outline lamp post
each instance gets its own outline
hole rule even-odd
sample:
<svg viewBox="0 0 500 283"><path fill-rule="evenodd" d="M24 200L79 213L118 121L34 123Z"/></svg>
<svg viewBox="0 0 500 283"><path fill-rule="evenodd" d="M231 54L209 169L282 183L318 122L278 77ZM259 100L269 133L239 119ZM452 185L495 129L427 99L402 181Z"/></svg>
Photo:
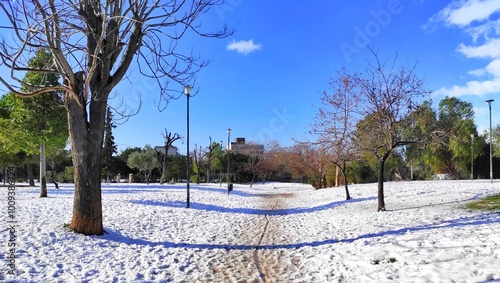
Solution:
<svg viewBox="0 0 500 283"><path fill-rule="evenodd" d="M189 100L192 87L187 85L184 88L184 92L186 96L187 100L187 155L186 164L187 170L186 168L187 180L187 195L186 208L190 208L190 171L189 144Z"/></svg>
<svg viewBox="0 0 500 283"><path fill-rule="evenodd" d="M492 154L492 148L493 144L492 137L492 125L491 108L491 104L494 100L492 99L486 100L489 106L489 113L490 127L489 132L490 150L490 178L492 184L493 182L493 173Z"/></svg>
<svg viewBox="0 0 500 283"><path fill-rule="evenodd" d="M227 176L228 190L230 185L230 178L229 180L230 173L229 175L230 169L230 158L229 154L230 146L230 134L231 130L229 127L227 130L228 137L228 141L227 154L228 152L227 161Z"/></svg>
<svg viewBox="0 0 500 283"><path fill-rule="evenodd" d="M222 162L221 162L220 167L220 187L222 187ZM220 152L221 150L220 155L221 161L222 161L222 149L223 141L220 141Z"/></svg>
<svg viewBox="0 0 500 283"><path fill-rule="evenodd" d="M474 179L473 172L474 156L473 158L474 154L473 148L474 146L474 134L469 135L471 136L471 181L475 180Z"/></svg>

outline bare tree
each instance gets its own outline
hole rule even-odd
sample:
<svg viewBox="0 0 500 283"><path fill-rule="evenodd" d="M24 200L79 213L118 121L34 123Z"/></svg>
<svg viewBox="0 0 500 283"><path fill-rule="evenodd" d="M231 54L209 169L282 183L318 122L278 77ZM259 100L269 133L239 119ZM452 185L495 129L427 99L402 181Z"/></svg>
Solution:
<svg viewBox="0 0 500 283"><path fill-rule="evenodd" d="M296 177L306 177L309 181L316 189L320 189L324 187L324 175L328 161L330 158L325 148L320 145L306 142L299 142L288 149L287 162L291 164L292 172Z"/></svg>
<svg viewBox="0 0 500 283"><path fill-rule="evenodd" d="M214 160L215 152L220 146L221 145L215 142L212 142L212 139L209 135L209 146L207 146L206 151L204 155L204 159L206 159L205 166L206 164L207 173L206 178L206 182L211 182L212 178L211 176L213 164Z"/></svg>
<svg viewBox="0 0 500 283"><path fill-rule="evenodd" d="M165 133L163 136L165 140L164 145L164 149L165 151L163 156L162 169L162 174L160 180L160 184L162 184L166 181L168 169L168 152L173 143L181 138L180 134L169 132L165 128Z"/></svg>
<svg viewBox="0 0 500 283"><path fill-rule="evenodd" d="M192 154L193 162L195 166L197 179L196 177L196 183L199 184L200 182L201 174L201 170L203 166L203 158L204 156L202 151L202 147L200 145L199 147L195 144L194 148L191 154Z"/></svg>
<svg viewBox="0 0 500 283"><path fill-rule="evenodd" d="M327 148L330 153L332 158L330 161L336 165L337 171L340 170L343 177L346 196L346 201L351 198L348 187L348 182L346 170L346 162L351 161L358 157L359 152L353 144L353 138L356 128L356 121L360 118L356 110L359 104L359 96L352 92L352 79L345 69L341 69L338 73L336 78L332 78L329 84L331 94L325 91L321 94L321 99L323 107L319 108L315 117L315 121L310 132L313 135L318 135L318 143Z"/></svg>
<svg viewBox="0 0 500 283"><path fill-rule="evenodd" d="M249 154L248 160L244 167L244 168L252 173L252 179L250 185L251 188L259 171L259 166L260 158L258 155L252 154L250 156Z"/></svg>
<svg viewBox="0 0 500 283"><path fill-rule="evenodd" d="M192 81L194 74L208 63L191 54L186 54L177 48L180 40L188 33L209 37L224 37L231 33L225 27L220 31L212 33L203 32L200 18L213 7L222 4L222 0L164 1L99 1L81 0L35 1L0 1L0 9L12 28L12 34L1 39L0 44L1 68L8 68L12 78L0 78L1 82L12 92L25 97L56 91L63 93L70 131L75 187L73 215L70 227L73 231L89 235L103 235L101 189L101 169L100 162L106 111L109 95L117 84L124 78L135 58L140 73L158 82L160 99L167 100L176 98L183 94L169 90L169 82L185 85ZM19 77L27 71L59 75L63 80L63 84L55 86L44 86L30 85ZM29 68L28 59L38 49L47 49L54 55L53 64L43 68ZM20 92L21 89L30 89L30 92Z"/></svg>
<svg viewBox="0 0 500 283"><path fill-rule="evenodd" d="M371 50L375 59L375 63L368 63L364 73L353 75L353 93L358 93L360 100L357 108L363 119L358 121L356 135L353 140L362 150L370 152L375 155L378 160L378 211L385 211L384 190L384 165L391 152L397 148L417 141L419 138L405 133L406 126L411 125L408 121L420 106L422 98L431 93L424 89L424 80L418 77L415 72L416 64L412 66L398 65L398 54L384 62L380 61L377 53Z"/></svg>
<svg viewBox="0 0 500 283"><path fill-rule="evenodd" d="M281 146L279 142L275 140L272 140L267 143L266 148L267 148L265 156L266 162L264 163L268 166L264 166L264 170L267 167L275 173L279 175L282 182L283 180L284 174L291 171L291 163L287 160L288 154L285 148Z"/></svg>
<svg viewBox="0 0 500 283"><path fill-rule="evenodd" d="M262 156L259 157L258 161L255 165L255 170L257 175L259 176L263 183L265 183L268 175L272 174L273 168L271 162L272 157L272 153L265 151Z"/></svg>

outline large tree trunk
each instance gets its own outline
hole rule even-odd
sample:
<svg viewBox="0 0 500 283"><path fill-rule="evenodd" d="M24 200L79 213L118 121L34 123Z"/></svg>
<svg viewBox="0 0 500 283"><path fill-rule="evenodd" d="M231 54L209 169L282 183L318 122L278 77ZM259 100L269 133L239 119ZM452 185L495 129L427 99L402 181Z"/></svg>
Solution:
<svg viewBox="0 0 500 283"><path fill-rule="evenodd" d="M162 174L160 180L160 184L165 184L163 183L168 182L167 178L168 160L168 153L169 147L167 146L165 146L165 152L162 169Z"/></svg>
<svg viewBox="0 0 500 283"><path fill-rule="evenodd" d="M343 177L343 179L345 187L346 196L346 200L350 200L351 199L350 194L348 188L348 181L346 171L346 162L344 159L342 170L341 170ZM338 166L337 167L338 169Z"/></svg>
<svg viewBox="0 0 500 283"><path fill-rule="evenodd" d="M32 165L33 164L29 163L27 165L27 170L29 185L30 187L34 187L35 185L33 171Z"/></svg>
<svg viewBox="0 0 500 283"><path fill-rule="evenodd" d="M340 169L338 165L336 167L335 178L335 182L334 186L337 187L341 186L340 185L339 178L340 177L339 174L339 169Z"/></svg>
<svg viewBox="0 0 500 283"><path fill-rule="evenodd" d="M42 138L42 140L40 144L40 197L47 197L47 192L46 173L46 161L45 146L45 142Z"/></svg>
<svg viewBox="0 0 500 283"><path fill-rule="evenodd" d="M350 200L351 198L348 187L347 181L347 177L344 173L345 186L346 200Z"/></svg>
<svg viewBox="0 0 500 283"><path fill-rule="evenodd" d="M385 158L379 158L379 163L378 182L378 207L377 211L385 211L384 191L384 172Z"/></svg>
<svg viewBox="0 0 500 283"><path fill-rule="evenodd" d="M212 178L211 175L211 169L209 166L207 169L207 178L206 182L209 183L210 183Z"/></svg>
<svg viewBox="0 0 500 283"><path fill-rule="evenodd" d="M91 99L89 109L91 114L87 116L87 109L85 100L78 101L75 97L68 94L65 100L68 111L68 120L72 150L72 157L74 169L74 175L75 189L74 198L73 215L70 227L75 232L87 235L102 235L104 231L102 221L101 178L101 156L104 132L105 116L107 104L107 99L106 95L99 96L99 94L93 93L93 96L100 99ZM82 77L79 84L83 85Z"/></svg>

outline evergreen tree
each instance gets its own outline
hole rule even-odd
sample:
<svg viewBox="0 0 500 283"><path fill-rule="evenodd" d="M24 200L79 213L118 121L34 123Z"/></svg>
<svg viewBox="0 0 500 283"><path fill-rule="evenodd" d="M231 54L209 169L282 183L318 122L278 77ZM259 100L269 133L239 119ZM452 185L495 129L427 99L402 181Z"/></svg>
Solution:
<svg viewBox="0 0 500 283"><path fill-rule="evenodd" d="M434 138L432 143L423 156L425 160L433 169L435 173L445 173L457 179L465 178L469 172L471 157L471 134L475 135L474 144L474 158L478 156L482 148L483 140L478 134L474 120L474 113L472 104L454 97L447 97L440 101L438 109L436 127L434 131Z"/></svg>
<svg viewBox="0 0 500 283"><path fill-rule="evenodd" d="M107 108L106 115L104 133L104 138L102 154L101 162L102 170L103 174L106 175L106 181L108 181L110 176L111 175L116 173L116 166L114 166L114 162L113 155L117 153L117 147L115 143L113 134L113 130L116 126L113 121L113 114L109 106Z"/></svg>
<svg viewBox="0 0 500 283"><path fill-rule="evenodd" d="M495 157L500 157L500 124L497 124L492 130L492 135L493 153Z"/></svg>

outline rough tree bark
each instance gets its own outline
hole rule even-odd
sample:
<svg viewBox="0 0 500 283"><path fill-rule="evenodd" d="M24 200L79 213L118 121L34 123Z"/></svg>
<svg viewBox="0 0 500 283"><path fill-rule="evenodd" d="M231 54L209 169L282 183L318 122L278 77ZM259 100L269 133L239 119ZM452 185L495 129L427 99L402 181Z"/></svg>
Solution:
<svg viewBox="0 0 500 283"><path fill-rule="evenodd" d="M385 211L384 189L384 175L385 159L387 158L382 157L378 159L379 166L378 169L378 188L377 192L378 200L378 206L377 211Z"/></svg>
<svg viewBox="0 0 500 283"><path fill-rule="evenodd" d="M47 197L47 191L46 172L46 159L45 146L45 142L42 138L42 140L40 143L40 197Z"/></svg>
<svg viewBox="0 0 500 283"><path fill-rule="evenodd" d="M348 179L346 169L346 162L344 159L342 166L339 164L335 162L334 163L336 166L336 174L337 176L338 175L339 170L342 174L344 185L346 197L346 200L350 200L351 198L348 187ZM336 176L336 184L338 180L338 177ZM337 184L336 185L337 187Z"/></svg>
<svg viewBox="0 0 500 283"><path fill-rule="evenodd" d="M87 111L86 104L76 99L79 96L67 95L65 101L68 112L68 119L74 170L75 193L74 197L73 216L71 221L70 228L76 232L88 235L103 235L101 187L101 155L104 132L105 116L107 104L107 99L96 100L92 100L89 107L91 120L87 123ZM78 94L82 92L84 83L83 72L78 72L76 81L78 85L76 89ZM102 94L104 98L108 94Z"/></svg>
<svg viewBox="0 0 500 283"><path fill-rule="evenodd" d="M343 164L342 171L344 182L345 191L346 195L346 200L350 200L351 198L348 187L348 179L346 169L346 160L344 160Z"/></svg>
<svg viewBox="0 0 500 283"><path fill-rule="evenodd" d="M27 172L28 176L29 184L30 187L34 187L35 186L33 170L33 167L31 163L28 163L27 166Z"/></svg>

